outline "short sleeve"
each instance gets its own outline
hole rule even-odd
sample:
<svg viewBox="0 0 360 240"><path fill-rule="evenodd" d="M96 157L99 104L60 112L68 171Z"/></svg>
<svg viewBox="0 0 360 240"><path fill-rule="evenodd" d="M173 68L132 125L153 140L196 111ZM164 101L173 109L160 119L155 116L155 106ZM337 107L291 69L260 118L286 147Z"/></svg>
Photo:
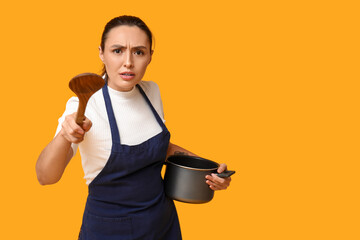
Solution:
<svg viewBox="0 0 360 240"><path fill-rule="evenodd" d="M79 101L77 97L73 97L69 99L66 105L66 107L65 111L62 116L58 119L58 125L57 127L55 136L59 133L62 127L62 123L64 122L66 116L71 114L77 111L78 105L79 105ZM73 144L71 146L73 150L73 156L75 155L78 147L78 144L71 143Z"/></svg>
<svg viewBox="0 0 360 240"><path fill-rule="evenodd" d="M163 122L165 122L164 115L163 105L162 101L159 87L155 82L151 81L142 81L140 84L140 85L149 99L155 109L161 118Z"/></svg>

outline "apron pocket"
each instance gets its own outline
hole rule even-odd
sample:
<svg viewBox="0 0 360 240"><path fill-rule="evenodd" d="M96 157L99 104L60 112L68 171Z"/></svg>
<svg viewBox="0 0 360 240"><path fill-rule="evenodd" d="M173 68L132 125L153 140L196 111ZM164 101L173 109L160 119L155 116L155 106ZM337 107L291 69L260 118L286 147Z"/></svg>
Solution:
<svg viewBox="0 0 360 240"><path fill-rule="evenodd" d="M87 239L92 240L118 240L116 239L132 240L132 218L130 217L112 218L96 216L88 213L86 215L86 226L87 234L86 232Z"/></svg>

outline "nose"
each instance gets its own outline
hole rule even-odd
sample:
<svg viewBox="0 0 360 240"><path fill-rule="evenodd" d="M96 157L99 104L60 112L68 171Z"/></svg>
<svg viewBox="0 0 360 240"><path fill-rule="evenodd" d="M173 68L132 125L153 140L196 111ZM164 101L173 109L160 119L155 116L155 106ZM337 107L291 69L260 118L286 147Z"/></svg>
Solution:
<svg viewBox="0 0 360 240"><path fill-rule="evenodd" d="M132 68L133 66L133 61L131 52L127 51L124 57L125 57L124 62L124 67L128 68Z"/></svg>

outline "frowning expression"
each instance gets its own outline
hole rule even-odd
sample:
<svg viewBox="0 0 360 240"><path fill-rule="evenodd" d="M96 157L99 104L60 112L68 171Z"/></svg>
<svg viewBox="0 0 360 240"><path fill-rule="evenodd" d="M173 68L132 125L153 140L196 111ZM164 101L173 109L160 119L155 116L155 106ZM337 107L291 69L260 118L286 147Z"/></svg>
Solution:
<svg viewBox="0 0 360 240"><path fill-rule="evenodd" d="M100 57L105 66L108 77L108 86L119 91L130 91L137 84L141 81L146 71L146 69L151 60L152 53L149 39L145 32L136 26L130 26L123 25L114 28L110 30L105 41L104 49L100 49Z"/></svg>

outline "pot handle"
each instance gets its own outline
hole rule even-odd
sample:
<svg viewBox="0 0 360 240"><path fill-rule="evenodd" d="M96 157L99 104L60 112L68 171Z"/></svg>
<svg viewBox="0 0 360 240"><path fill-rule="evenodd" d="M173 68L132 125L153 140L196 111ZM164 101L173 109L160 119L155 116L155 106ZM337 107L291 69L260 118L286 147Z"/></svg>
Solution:
<svg viewBox="0 0 360 240"><path fill-rule="evenodd" d="M216 173L218 177L225 178L229 177L235 173L235 171L227 170L221 173Z"/></svg>

